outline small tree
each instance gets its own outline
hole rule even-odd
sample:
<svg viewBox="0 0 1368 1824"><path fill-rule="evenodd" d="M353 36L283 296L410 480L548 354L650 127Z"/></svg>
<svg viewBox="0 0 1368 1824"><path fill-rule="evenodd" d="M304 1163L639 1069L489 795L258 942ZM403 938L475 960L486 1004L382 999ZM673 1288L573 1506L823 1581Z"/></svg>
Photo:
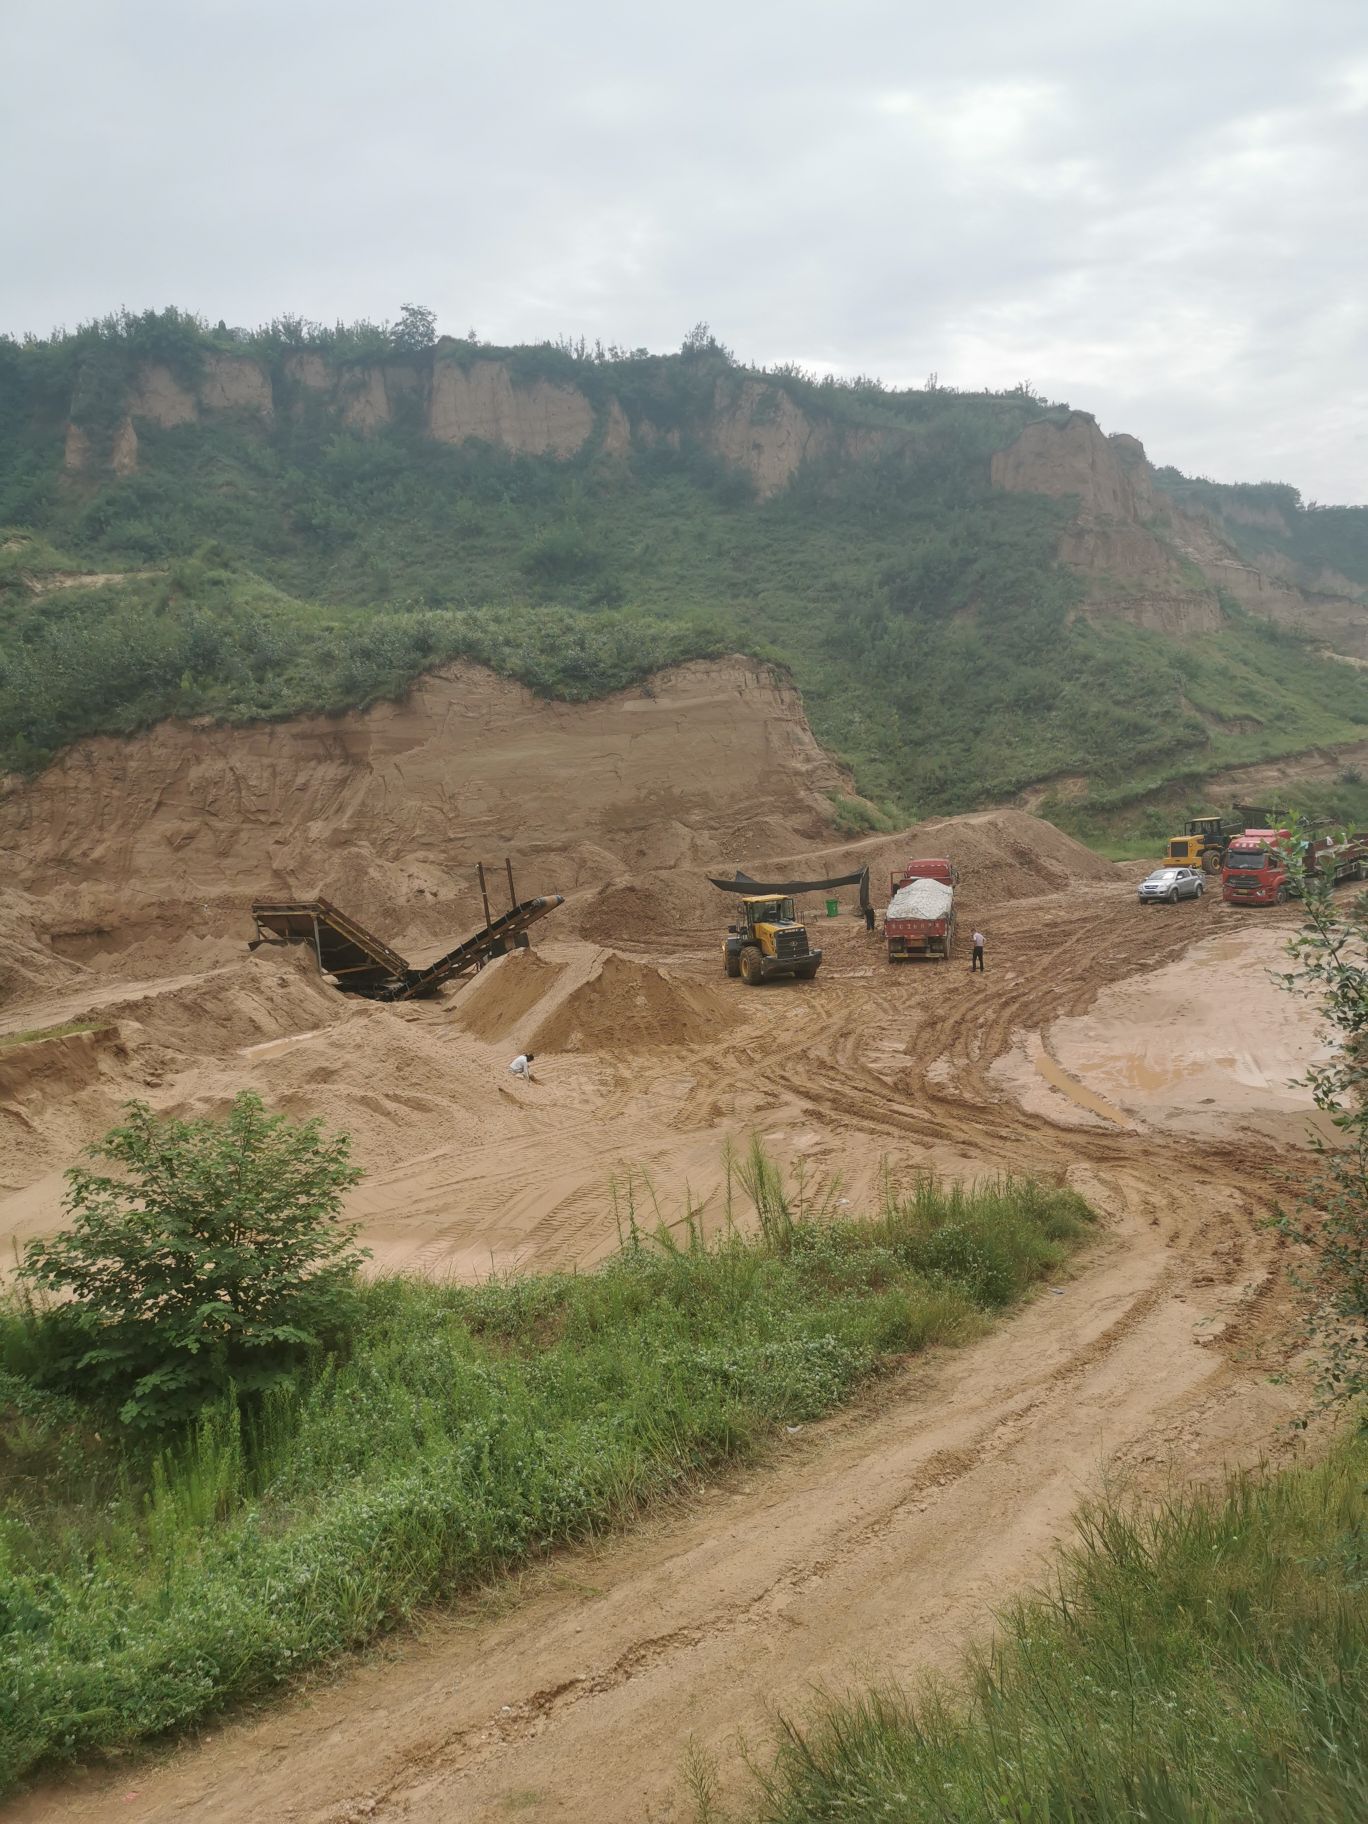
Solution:
<svg viewBox="0 0 1368 1824"><path fill-rule="evenodd" d="M68 1171L64 1207L73 1219L68 1230L30 1243L19 1271L26 1282L66 1296L47 1316L57 1343L55 1378L72 1390L119 1402L120 1417L130 1425L157 1426L190 1415L204 1399L230 1385L252 1394L291 1370L303 1353L338 1336L348 1320L355 1272L366 1252L355 1247L355 1229L337 1221L343 1192L358 1180L345 1133L325 1138L316 1119L302 1123L267 1113L256 1094L242 1093L223 1120L159 1120L139 1101L91 1153L122 1168L116 1177L78 1166Z"/></svg>
<svg viewBox="0 0 1368 1824"><path fill-rule="evenodd" d="M432 348L436 340L436 314L433 310L411 303L402 304L398 322L392 327L391 336L394 347L402 352L419 352Z"/></svg>
<svg viewBox="0 0 1368 1824"><path fill-rule="evenodd" d="M699 321L685 334L680 347L680 355L688 360L699 360L709 357L715 358L727 365L734 365L735 359L733 352L717 339L706 321Z"/></svg>
<svg viewBox="0 0 1368 1824"><path fill-rule="evenodd" d="M1311 1068L1303 1080L1343 1138L1338 1143L1313 1140L1321 1166L1305 1210L1279 1218L1279 1228L1305 1251L1308 1266L1293 1277L1313 1298L1306 1322L1315 1345L1324 1397L1331 1403L1368 1395L1368 897L1360 893L1347 902L1333 898L1331 875L1317 864L1306 825L1300 823L1288 848L1289 868L1303 895L1304 925L1287 947L1297 967L1281 978L1285 986L1317 997L1336 1044L1328 1062Z"/></svg>

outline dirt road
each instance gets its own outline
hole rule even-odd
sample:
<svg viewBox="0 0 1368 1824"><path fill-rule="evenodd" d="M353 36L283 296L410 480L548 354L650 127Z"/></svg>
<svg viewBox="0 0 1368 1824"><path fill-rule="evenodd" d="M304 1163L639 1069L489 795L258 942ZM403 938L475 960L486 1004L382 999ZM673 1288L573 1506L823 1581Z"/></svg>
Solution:
<svg viewBox="0 0 1368 1824"><path fill-rule="evenodd" d="M1106 1215L1105 1234L1072 1274L979 1344L914 1365L857 1410L779 1441L774 1461L735 1475L634 1536L556 1558L495 1604L461 1610L259 1720L236 1720L164 1760L45 1789L15 1803L14 1818L65 1824L117 1815L134 1820L484 1820L510 1816L623 1824L691 1817L682 1768L691 1747L716 1760L726 1786L738 1777L738 1731L755 1743L775 1708L802 1708L813 1688L950 1666L1004 1598L1037 1575L1081 1496L1120 1475L1148 1487L1286 1447L1287 1396L1266 1378L1286 1349L1275 1243L1257 1224L1277 1185L1257 1101L1186 1108L1172 1083L1112 1077L1097 1091L1069 1070L1105 1039L1113 1062L1126 1055L1152 983L1176 970L1187 1008L1218 1038L1227 1017L1229 943L1247 945L1243 986L1257 999L1287 920L1276 913L1255 927L1215 904L1140 912L1122 883L991 907L988 975L974 979L958 963L889 969L877 943L843 920L816 983L723 995L711 951L639 958L722 1027L683 1046L629 1050L568 1048L484 1142L407 1155L371 1184L370 1232L412 1265L416 1235L459 1263L480 1246L528 1261L588 1258L612 1242L603 1178L628 1159L709 1188L722 1138L754 1126L790 1157L845 1171L856 1201L881 1170L1032 1171L1078 1186ZM1298 1022L1267 1025L1269 1050L1254 1066L1269 1083L1294 1073L1315 1037ZM567 946L546 989L563 1006L595 967ZM1122 1011L1080 1050L1053 1037L1115 996ZM526 991L511 968L480 986L482 995L515 994L526 1027ZM413 1025L414 1055L438 1039Z"/></svg>

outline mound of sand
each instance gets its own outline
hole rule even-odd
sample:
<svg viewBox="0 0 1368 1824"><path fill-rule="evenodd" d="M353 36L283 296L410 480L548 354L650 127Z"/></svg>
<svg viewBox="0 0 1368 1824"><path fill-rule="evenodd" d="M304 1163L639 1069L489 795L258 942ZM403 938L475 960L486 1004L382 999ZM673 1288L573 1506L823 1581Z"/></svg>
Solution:
<svg viewBox="0 0 1368 1824"><path fill-rule="evenodd" d="M609 1054L706 1044L724 1035L741 1017L733 997L724 991L609 952L586 981L563 999L538 1028L531 1043L536 1051L599 1052Z"/></svg>
<svg viewBox="0 0 1368 1824"><path fill-rule="evenodd" d="M337 1022L359 1006L322 980L313 957L304 947L259 950L222 969L169 982L116 1000L101 996L101 1013L127 1030L135 1028L147 1039L175 1051L209 1057L223 1057Z"/></svg>
<svg viewBox="0 0 1368 1824"><path fill-rule="evenodd" d="M490 1041L503 1037L523 1022L534 1007L554 988L564 972L564 965L548 960L532 949L515 952L488 965L461 994L456 1007L457 1023L466 1031L479 1038Z"/></svg>
<svg viewBox="0 0 1368 1824"><path fill-rule="evenodd" d="M899 889L888 905L888 917L893 918L932 920L945 917L952 903L952 892L950 887L941 881L933 878L917 878Z"/></svg>
<svg viewBox="0 0 1368 1824"><path fill-rule="evenodd" d="M710 885L702 868L669 872L649 872L632 881L603 887L577 912L574 922L580 934L596 943L649 945L684 934L694 937L709 931L719 934L724 930L731 904Z"/></svg>
<svg viewBox="0 0 1368 1824"><path fill-rule="evenodd" d="M910 831L904 841L916 841L915 853L948 855L957 865L964 894L978 907L989 907L1117 878L1114 865L1046 821L1011 807L923 823Z"/></svg>

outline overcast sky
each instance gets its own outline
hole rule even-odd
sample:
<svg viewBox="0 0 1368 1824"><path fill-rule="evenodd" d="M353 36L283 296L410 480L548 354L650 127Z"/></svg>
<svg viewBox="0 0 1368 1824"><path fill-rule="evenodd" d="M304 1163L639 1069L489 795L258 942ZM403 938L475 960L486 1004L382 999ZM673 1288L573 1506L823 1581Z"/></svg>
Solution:
<svg viewBox="0 0 1368 1824"><path fill-rule="evenodd" d="M1287 479L1318 500L1368 502L1368 13L1366 0L1151 0L1125 8L1091 1L694 0L694 4L307 0L12 0L6 9L0 159L6 172L0 329L41 332L116 308L174 303L242 325L290 311L322 319L393 316L410 299L436 309L441 330L512 342L566 333L668 349L700 318L745 359L881 375L888 383L1007 387L1023 379L1143 439L1153 460L1225 480Z"/></svg>

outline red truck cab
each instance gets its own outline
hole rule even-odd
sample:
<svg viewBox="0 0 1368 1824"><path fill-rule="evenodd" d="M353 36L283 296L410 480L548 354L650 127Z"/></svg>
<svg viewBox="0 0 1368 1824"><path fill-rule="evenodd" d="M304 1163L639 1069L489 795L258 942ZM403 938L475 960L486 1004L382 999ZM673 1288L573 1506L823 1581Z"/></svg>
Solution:
<svg viewBox="0 0 1368 1824"><path fill-rule="evenodd" d="M1226 850L1222 872L1222 901L1239 905L1283 904L1298 889L1288 865L1287 854L1294 833L1288 829L1247 829L1242 835L1232 838ZM1332 884L1363 878L1368 864L1368 836L1360 833L1343 837L1318 835L1310 841L1303 861L1307 872L1317 871Z"/></svg>
<svg viewBox="0 0 1368 1824"><path fill-rule="evenodd" d="M1248 905L1282 903L1287 899L1287 868L1281 852L1283 845L1291 840L1290 829L1248 829L1229 841L1222 867L1222 899L1227 903Z"/></svg>

